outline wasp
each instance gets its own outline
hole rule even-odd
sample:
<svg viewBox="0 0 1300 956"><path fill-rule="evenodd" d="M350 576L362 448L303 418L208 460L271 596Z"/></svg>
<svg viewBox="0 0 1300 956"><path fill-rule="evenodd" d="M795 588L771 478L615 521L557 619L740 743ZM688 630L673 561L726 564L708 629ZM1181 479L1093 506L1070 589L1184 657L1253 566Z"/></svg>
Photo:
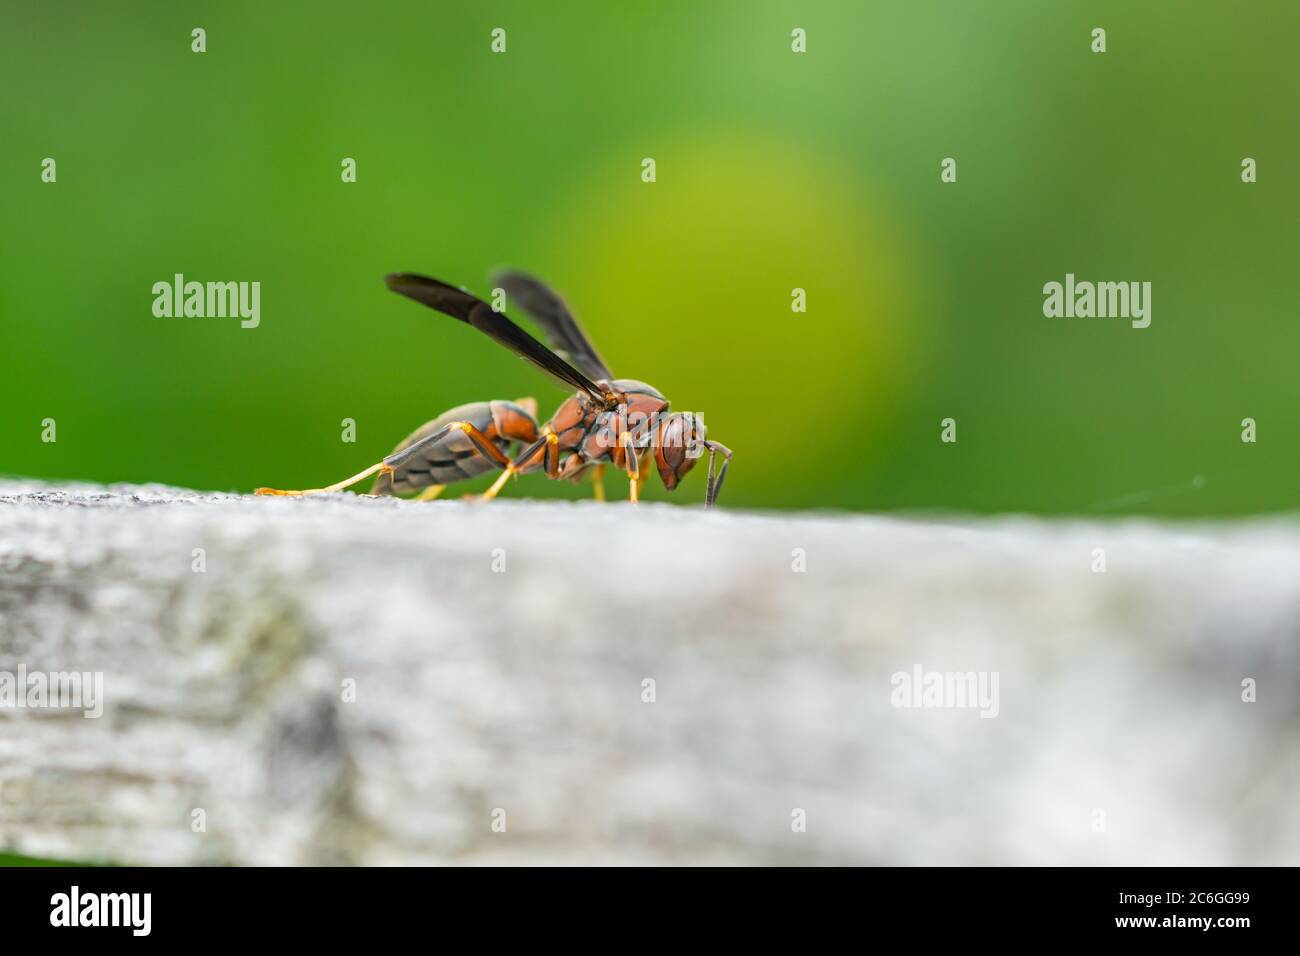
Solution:
<svg viewBox="0 0 1300 956"><path fill-rule="evenodd" d="M710 454L704 504L711 508L719 496L733 453L727 446L707 438L703 417L691 412L671 412L668 400L654 387L638 380L615 378L559 295L532 276L512 271L495 275L493 283L534 320L552 347L540 343L504 314L465 290L423 275L395 272L384 279L392 291L478 329L509 350L577 392L563 402L548 421L539 425L535 399L478 402L455 407L415 430L386 458L353 476L323 488L301 490L257 489L256 494L301 495L340 491L377 473L371 494L386 495L417 493L420 500L435 499L446 486L500 469L502 474L479 498L492 500L512 476L544 470L548 478L578 481L591 477L597 500L604 500L603 473L607 464L628 474L629 500L635 504L653 466L665 487L672 492L706 451ZM721 456L721 468L715 472L716 456Z"/></svg>

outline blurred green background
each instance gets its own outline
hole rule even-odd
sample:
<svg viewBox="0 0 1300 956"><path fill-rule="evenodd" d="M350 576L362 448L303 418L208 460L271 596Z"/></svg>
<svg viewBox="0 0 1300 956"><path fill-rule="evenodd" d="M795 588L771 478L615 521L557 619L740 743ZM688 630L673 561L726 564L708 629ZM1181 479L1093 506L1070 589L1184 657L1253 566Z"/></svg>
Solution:
<svg viewBox="0 0 1300 956"><path fill-rule="evenodd" d="M1300 437L1300 139L1296 108L1300 5L1287 2L723 2L541 3L513 2L6 4L0 16L0 343L0 473L46 478L169 483L205 489L319 486L370 465L420 423L463 401L536 395L548 414L565 393L483 336L385 291L385 272L419 270L486 294L492 266L533 270L567 297L617 374L651 381L738 452L723 504L763 507L1234 515L1296 508ZM1044 318L1042 286L1070 272L1082 279L1153 282L1153 324ZM154 318L151 286L180 272L189 279L262 282L261 327L241 330L237 319ZM549 498L590 492L531 476L507 493ZM698 504L705 482L696 473L671 498ZM942 158L958 159L958 183L940 183ZM1242 444L1240 420L1257 419L1259 443ZM940 443L942 418L957 419L958 443ZM1240 182L1244 156L1258 160L1259 182ZM58 183L40 182L42 158L56 158ZM489 52L492 28L507 30L507 53ZM358 182L340 182L342 158L357 159ZM792 288L807 289L808 312L791 313ZM1094 26L1107 29L1108 52L1090 52ZM792 28L807 30L807 54L791 53ZM207 29L207 53L190 52L195 26ZM641 182L642 158L657 160L657 183ZM342 419L357 420L357 443L340 441ZM41 442L42 419L57 420L57 443Z"/></svg>

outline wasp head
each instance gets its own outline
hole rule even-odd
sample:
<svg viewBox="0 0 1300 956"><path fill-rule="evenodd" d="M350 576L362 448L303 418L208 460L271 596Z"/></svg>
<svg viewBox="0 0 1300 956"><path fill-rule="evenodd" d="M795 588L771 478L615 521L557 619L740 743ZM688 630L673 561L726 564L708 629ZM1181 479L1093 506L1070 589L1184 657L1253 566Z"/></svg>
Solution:
<svg viewBox="0 0 1300 956"><path fill-rule="evenodd" d="M655 442L655 461L665 488L671 491L699 460L703 452L706 432L703 416L694 413L683 412L662 416Z"/></svg>

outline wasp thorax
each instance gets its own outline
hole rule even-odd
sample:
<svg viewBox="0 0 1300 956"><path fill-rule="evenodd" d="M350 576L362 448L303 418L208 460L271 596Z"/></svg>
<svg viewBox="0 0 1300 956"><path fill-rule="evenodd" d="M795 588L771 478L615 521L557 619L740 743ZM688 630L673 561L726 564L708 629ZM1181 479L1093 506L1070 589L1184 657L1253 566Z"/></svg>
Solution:
<svg viewBox="0 0 1300 956"><path fill-rule="evenodd" d="M694 413L684 412L670 414L661 418L655 445L656 464L661 478L666 488L672 491L701 457L706 432L703 417Z"/></svg>
<svg viewBox="0 0 1300 956"><path fill-rule="evenodd" d="M603 400L596 406L608 410L614 410L627 402L627 397L624 392L616 388L609 382L605 380L601 380L596 383ZM594 398L589 400L596 404ZM587 400L585 395L583 400Z"/></svg>

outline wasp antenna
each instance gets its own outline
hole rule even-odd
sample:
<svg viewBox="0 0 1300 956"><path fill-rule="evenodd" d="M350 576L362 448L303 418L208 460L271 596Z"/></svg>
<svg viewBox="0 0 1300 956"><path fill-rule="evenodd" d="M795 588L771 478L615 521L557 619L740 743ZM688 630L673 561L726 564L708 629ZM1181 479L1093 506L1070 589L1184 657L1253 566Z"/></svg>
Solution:
<svg viewBox="0 0 1300 956"><path fill-rule="evenodd" d="M706 490L706 509L713 507L722 488L733 453L728 447L718 442L705 439L704 444L709 450L710 455L708 476ZM720 452L724 457L722 468L714 480L715 454Z"/></svg>

